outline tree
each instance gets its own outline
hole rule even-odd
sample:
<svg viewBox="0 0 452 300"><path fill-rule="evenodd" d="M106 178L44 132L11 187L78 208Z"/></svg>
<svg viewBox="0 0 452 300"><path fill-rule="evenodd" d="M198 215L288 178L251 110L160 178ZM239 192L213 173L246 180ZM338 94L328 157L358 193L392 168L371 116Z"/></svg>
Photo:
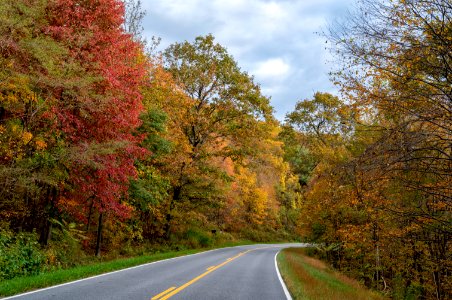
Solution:
<svg viewBox="0 0 452 300"><path fill-rule="evenodd" d="M281 138L285 143L285 159L290 163L294 172L299 176L301 184L307 184L315 168L322 168L322 164L328 162L332 165L339 160L345 160L347 156L344 148L346 144L353 132L354 122L351 109L346 105L337 97L330 94L317 92L312 100L308 99L297 102L294 111L287 114L286 119L286 124L281 134Z"/></svg>
<svg viewBox="0 0 452 300"><path fill-rule="evenodd" d="M315 136L318 140L324 144L327 144L327 136L332 136L342 134L342 136L346 136L347 132L350 131L350 113L346 106L339 100L339 98L330 94L317 92L312 100L305 100L297 102L295 110L287 115L286 121L292 125L297 127L300 131L306 134Z"/></svg>
<svg viewBox="0 0 452 300"><path fill-rule="evenodd" d="M342 69L333 75L359 115L365 130L377 131L376 140L367 147L356 165L357 174L364 174L375 183L376 178L386 183L378 188L377 199L384 199L386 213L393 218L394 224L402 233L393 235L404 244L409 244L412 248L401 251L401 259L407 262L406 267L412 272L406 285L421 286L419 296L441 299L450 298L450 256L451 216L450 212L451 202L451 152L452 96L451 58L452 38L451 15L452 7L449 1L361 1L356 13L345 22L333 28L329 35L341 60L345 62ZM376 185L368 181L360 181L364 192L375 191Z"/></svg>
<svg viewBox="0 0 452 300"><path fill-rule="evenodd" d="M41 232L41 243L47 244L51 234L52 219L61 218L64 212L88 222L94 207L98 212L100 230L102 218L108 213L127 218L131 208L124 202L130 179L136 176L134 160L145 154L146 150L137 144L144 138L133 133L141 123L139 116L142 109L142 97L140 89L146 74L147 63L141 45L122 29L124 7L121 1L104 0L99 1L23 1L2 3L2 54L0 62L2 66L1 107L0 111L2 139L11 150L2 147L2 166L1 175L6 202L18 207L24 206L23 214L12 220L13 226L30 230L37 227Z"/></svg>
<svg viewBox="0 0 452 300"><path fill-rule="evenodd" d="M83 88L90 80L90 76L78 77L83 72L76 62L67 60L68 48L50 37L46 32L47 20L47 4L42 1L5 1L0 4L1 17L0 22L1 41L0 60L1 69L0 74L0 154L1 210L5 220L10 222L13 229L20 231L37 229L41 235L41 243L46 244L50 236L49 219L55 217L58 198L68 178L67 166L69 161L70 153L69 146L65 140L62 131L58 129L54 110L58 102L56 92L76 86Z"/></svg>
<svg viewBox="0 0 452 300"><path fill-rule="evenodd" d="M109 212L121 217L127 217L131 209L120 200L125 196L128 189L129 178L137 176L133 161L146 151L137 145L141 138L132 134L140 124L139 116L142 109L142 98L140 87L144 83L147 62L142 53L142 46L122 30L124 7L123 2L112 0L77 2L57 1L50 6L49 34L56 40L70 46L69 58L78 61L83 69L96 79L84 90L78 90L78 86L71 90L60 91L58 105L56 109L60 128L76 150L78 156L71 167L71 181L73 188L66 197L77 200L80 208L65 205L67 209L77 209L87 215L88 201L90 199L99 212L98 246L101 238L100 233L103 214Z"/></svg>
<svg viewBox="0 0 452 300"><path fill-rule="evenodd" d="M227 181L227 176L215 160L220 157L238 159L244 154L251 151L248 143L262 133L258 128L259 120L270 119L272 110L266 97L262 96L259 87L248 74L242 72L233 59L221 45L214 43L214 37L210 35L203 37L197 37L194 43L185 42L171 45L164 53L165 65L168 72L172 75L177 86L183 93L185 98L184 103L179 109L181 118L169 121L176 122L181 134L183 141L179 142L187 146L178 165L171 168L178 173L171 176L175 179L172 184L172 200L169 205L168 224L171 219L171 212L175 204L184 199L196 203L201 203L212 197L222 181Z"/></svg>

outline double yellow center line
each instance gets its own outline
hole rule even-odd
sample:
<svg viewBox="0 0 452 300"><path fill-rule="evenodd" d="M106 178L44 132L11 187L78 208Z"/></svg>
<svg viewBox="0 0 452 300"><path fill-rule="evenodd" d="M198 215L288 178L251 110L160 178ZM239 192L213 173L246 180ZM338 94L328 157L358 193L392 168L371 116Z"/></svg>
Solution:
<svg viewBox="0 0 452 300"><path fill-rule="evenodd" d="M231 262L241 256L249 252L258 249L249 249L251 250L244 251L233 257L229 258L221 264L207 268L207 271L196 277L184 284L177 288L175 287L171 287L168 289L162 292L151 298L151 300L164 300L168 299L181 291L202 278L214 271Z"/></svg>

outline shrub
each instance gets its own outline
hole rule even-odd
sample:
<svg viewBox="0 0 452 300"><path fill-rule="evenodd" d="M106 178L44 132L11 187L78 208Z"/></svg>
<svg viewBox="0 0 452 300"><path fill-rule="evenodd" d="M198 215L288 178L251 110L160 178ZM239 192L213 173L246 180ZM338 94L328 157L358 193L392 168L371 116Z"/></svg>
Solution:
<svg viewBox="0 0 452 300"><path fill-rule="evenodd" d="M194 229L189 229L185 232L184 237L185 241L187 242L189 246L193 248L204 247L208 247L212 245L212 239L209 235L209 234L200 230Z"/></svg>
<svg viewBox="0 0 452 300"><path fill-rule="evenodd" d="M213 239L213 244L218 245L216 246L221 245L226 243L235 241L235 239L233 235L227 232L226 232L219 230L214 234L213 233L212 241Z"/></svg>
<svg viewBox="0 0 452 300"><path fill-rule="evenodd" d="M39 274L45 266L46 256L41 251L37 241L37 237L35 233L15 233L6 229L0 229L0 280L4 280L19 276Z"/></svg>

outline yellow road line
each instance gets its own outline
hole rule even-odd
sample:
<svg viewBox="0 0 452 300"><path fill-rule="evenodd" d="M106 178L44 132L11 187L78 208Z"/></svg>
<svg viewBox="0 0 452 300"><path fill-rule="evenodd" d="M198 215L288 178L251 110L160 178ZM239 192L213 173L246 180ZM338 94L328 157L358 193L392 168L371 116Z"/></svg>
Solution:
<svg viewBox="0 0 452 300"><path fill-rule="evenodd" d="M213 268L194 278L178 288L167 294L163 297L158 300L166 300L173 296L192 284L214 271L230 262L239 257L252 250L247 250L249 251L242 252L235 256L231 258L216 266L213 266Z"/></svg>
<svg viewBox="0 0 452 300"><path fill-rule="evenodd" d="M241 252L235 256L227 259L222 263L218 265L207 268L207 271L200 275L194 278L178 288L172 287L165 291L151 298L151 300L166 300L173 296L192 284L204 277L212 272L229 263L239 257L249 252L261 249L271 248L269 247L263 247L261 248L249 249L249 250L242 252Z"/></svg>
<svg viewBox="0 0 452 300"><path fill-rule="evenodd" d="M151 300L156 300L170 292L175 289L177 288L175 287L171 287L166 290L151 298Z"/></svg>

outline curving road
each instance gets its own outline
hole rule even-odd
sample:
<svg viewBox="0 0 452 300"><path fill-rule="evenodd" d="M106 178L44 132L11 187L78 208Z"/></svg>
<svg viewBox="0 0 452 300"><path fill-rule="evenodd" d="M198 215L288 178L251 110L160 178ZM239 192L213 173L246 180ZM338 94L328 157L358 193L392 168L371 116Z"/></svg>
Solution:
<svg viewBox="0 0 452 300"><path fill-rule="evenodd" d="M303 247L305 244L262 244L224 248L142 265L64 284L11 297L4 299L62 299L66 300L77 299L150 299L154 300L179 299L255 299L264 300L291 299L283 284L276 266L276 255L281 249L289 247Z"/></svg>

